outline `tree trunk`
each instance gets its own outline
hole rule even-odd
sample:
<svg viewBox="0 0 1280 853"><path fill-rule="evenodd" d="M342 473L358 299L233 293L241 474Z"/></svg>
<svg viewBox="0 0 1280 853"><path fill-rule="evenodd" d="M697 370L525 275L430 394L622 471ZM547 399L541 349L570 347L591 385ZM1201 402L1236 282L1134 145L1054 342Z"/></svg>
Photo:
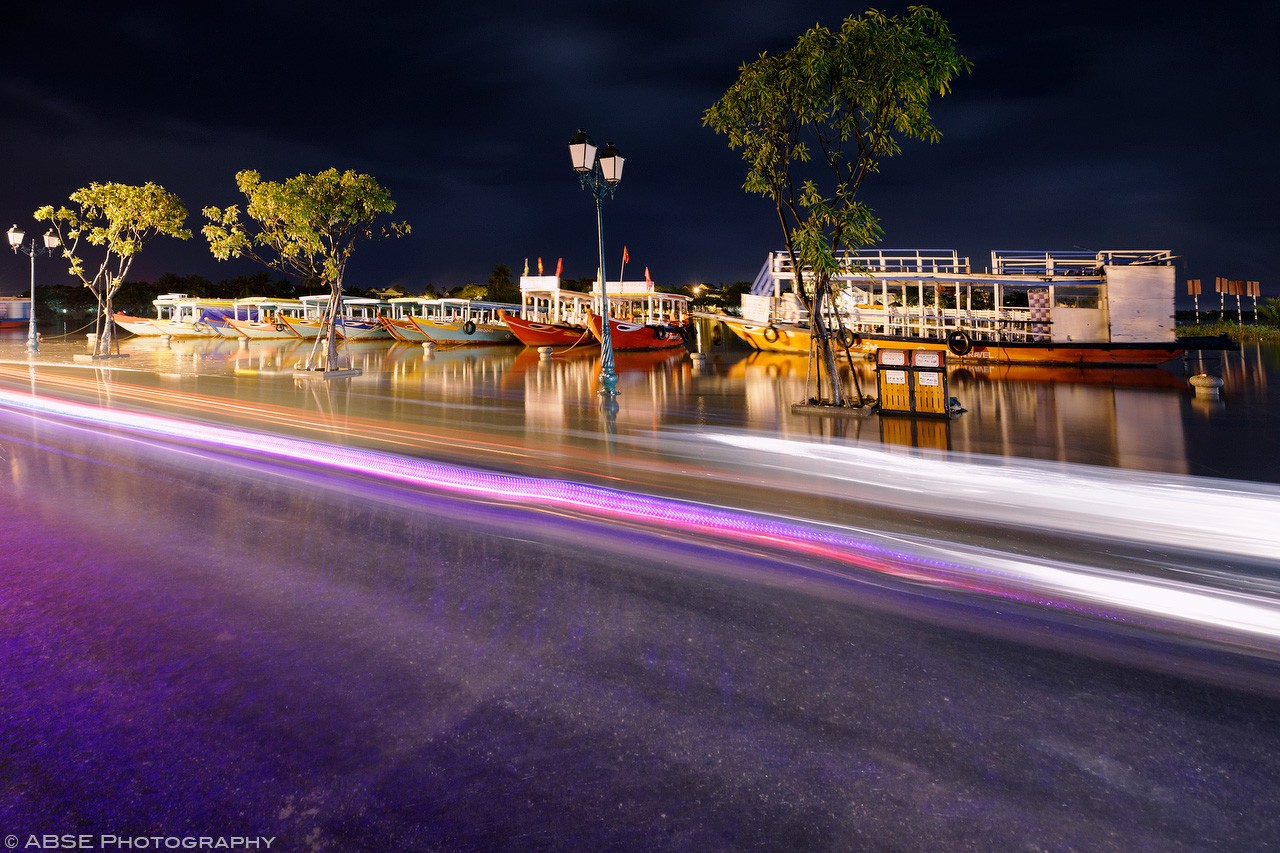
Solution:
<svg viewBox="0 0 1280 853"><path fill-rule="evenodd" d="M336 284L331 287L331 295L327 311L329 320L326 334L325 371L341 370L344 366L340 363L337 347L337 327L340 317L342 288L340 284Z"/></svg>
<svg viewBox="0 0 1280 853"><path fill-rule="evenodd" d="M818 391L822 393L822 373L824 368L830 381L831 393L831 403L836 406L843 406L846 402L836 363L834 349L831 344L830 334L823 316L824 301L829 297L829 277L825 274L820 274L815 282L815 288L811 314L812 333L818 349Z"/></svg>
<svg viewBox="0 0 1280 853"><path fill-rule="evenodd" d="M112 302L114 288L107 286L99 303L100 311L100 327L95 342L94 356L110 356L117 348Z"/></svg>

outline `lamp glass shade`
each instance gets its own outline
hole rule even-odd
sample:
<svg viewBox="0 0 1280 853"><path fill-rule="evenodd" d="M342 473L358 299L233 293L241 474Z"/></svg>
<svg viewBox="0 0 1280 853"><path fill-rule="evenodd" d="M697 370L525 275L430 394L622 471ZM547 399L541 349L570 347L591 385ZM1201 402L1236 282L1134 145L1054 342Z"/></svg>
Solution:
<svg viewBox="0 0 1280 853"><path fill-rule="evenodd" d="M20 246L25 236L25 232L21 230L14 224L7 232L8 239L10 247L16 247Z"/></svg>
<svg viewBox="0 0 1280 853"><path fill-rule="evenodd" d="M44 245L46 249L52 250L60 245L60 238L50 231L45 232L43 236Z"/></svg>
<svg viewBox="0 0 1280 853"><path fill-rule="evenodd" d="M610 143L600 155L599 161L603 178L611 184L617 183L621 178L624 160L616 148Z"/></svg>
<svg viewBox="0 0 1280 853"><path fill-rule="evenodd" d="M569 141L569 147L572 165L577 172L585 172L590 170L594 167L597 148L583 130L579 130Z"/></svg>

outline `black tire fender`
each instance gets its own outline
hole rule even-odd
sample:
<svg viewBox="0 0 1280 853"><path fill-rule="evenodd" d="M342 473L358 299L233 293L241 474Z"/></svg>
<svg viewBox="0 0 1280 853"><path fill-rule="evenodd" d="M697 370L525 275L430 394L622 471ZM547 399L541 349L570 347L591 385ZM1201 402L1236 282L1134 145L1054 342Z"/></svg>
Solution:
<svg viewBox="0 0 1280 853"><path fill-rule="evenodd" d="M972 349L972 342L968 335L964 332L959 330L954 330L947 335L946 341L948 350L954 355L959 356L967 355Z"/></svg>
<svg viewBox="0 0 1280 853"><path fill-rule="evenodd" d="M476 325L474 321L468 320L463 325L462 329L465 335L473 335L476 331Z"/></svg>
<svg viewBox="0 0 1280 853"><path fill-rule="evenodd" d="M762 336L766 342L773 343L779 339L779 332L774 326L770 325L763 330Z"/></svg>

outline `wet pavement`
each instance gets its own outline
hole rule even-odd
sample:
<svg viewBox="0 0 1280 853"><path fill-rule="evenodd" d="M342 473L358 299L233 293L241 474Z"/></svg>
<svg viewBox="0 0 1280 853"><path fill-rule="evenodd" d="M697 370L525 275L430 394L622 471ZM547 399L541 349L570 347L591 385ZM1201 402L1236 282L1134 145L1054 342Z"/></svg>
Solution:
<svg viewBox="0 0 1280 853"><path fill-rule="evenodd" d="M133 351L127 369L84 368L50 344L33 369L14 353L0 367L4 572L0 574L0 835L262 836L282 850L697 849L1265 850L1280 838L1273 783L1280 777L1280 709L1275 644L1187 630L1153 616L1117 618L1105 607L1057 607L1050 594L992 594L994 582L941 585L923 571L908 534L946 549L1063 566L1066 559L1164 577L1217 565L1219 586L1274 600L1274 565L1242 548L1225 557L1152 543L1124 530L1076 537L1011 522L980 524L948 513L949 496L890 501L815 486L804 462L761 451L756 465L710 448L709 433L843 445L856 441L793 421L759 389L732 383L733 362L701 372L685 358L621 371L623 396L613 416L591 394L591 357L550 367L515 350L484 355L380 351L376 369L337 384L293 379L287 358L232 346L223 351L181 346ZM781 516L828 536L866 530L902 538L855 565L770 532L733 537L672 515L626 515L619 507L632 492L744 513L748 527ZM547 479L600 488L573 504L525 496ZM501 478L492 492L457 490L470 471ZM63 401L141 419L94 420ZM443 463L417 480L396 459Z"/></svg>

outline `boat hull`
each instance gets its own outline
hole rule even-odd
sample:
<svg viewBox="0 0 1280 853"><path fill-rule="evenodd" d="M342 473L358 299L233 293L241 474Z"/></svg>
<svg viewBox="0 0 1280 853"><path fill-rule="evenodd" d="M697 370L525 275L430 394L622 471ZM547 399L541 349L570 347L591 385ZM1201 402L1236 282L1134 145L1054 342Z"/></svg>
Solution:
<svg viewBox="0 0 1280 853"><path fill-rule="evenodd" d="M392 337L380 323L375 326L371 324L350 322L352 323L338 325L338 337L348 340L388 340ZM311 339L318 337L322 333L323 325L319 319L305 319L281 317L280 321L300 337Z"/></svg>
<svg viewBox="0 0 1280 853"><path fill-rule="evenodd" d="M432 340L408 318L395 319L388 317L383 317L381 321L391 337L398 341L409 343L420 343L428 342Z"/></svg>
<svg viewBox="0 0 1280 853"><path fill-rule="evenodd" d="M439 323L420 317L411 317L411 321L428 339L438 344L461 345L491 345L516 343L517 339L506 325L479 323L469 321L462 323Z"/></svg>
<svg viewBox="0 0 1280 853"><path fill-rule="evenodd" d="M968 351L958 351L943 339L869 334L856 334L850 352L873 358L878 349L902 349L944 351L951 362L1085 366L1151 366L1163 363L1181 355L1186 347L1182 342L1090 343L1031 341L970 341ZM722 323L755 349L766 352L809 353L811 338L808 327L782 324L766 326L722 318Z"/></svg>
<svg viewBox="0 0 1280 853"><path fill-rule="evenodd" d="M516 339L528 347L562 347L580 345L594 346L598 342L587 328L575 325L533 322L509 314L503 310L500 316Z"/></svg>
<svg viewBox="0 0 1280 853"><path fill-rule="evenodd" d="M611 345L615 352L671 350L686 347L681 327L669 326L647 325L621 321L609 317ZM591 314L589 318L591 332L598 341L602 339L603 333L599 315Z"/></svg>
<svg viewBox="0 0 1280 853"><path fill-rule="evenodd" d="M152 319L132 316L118 312L113 314L113 320L117 326L132 334L140 336L163 336L162 332L157 329Z"/></svg>
<svg viewBox="0 0 1280 853"><path fill-rule="evenodd" d="M243 337L251 339L294 339L301 337L283 322L269 323L238 320L228 318L227 324L235 332L234 336Z"/></svg>

